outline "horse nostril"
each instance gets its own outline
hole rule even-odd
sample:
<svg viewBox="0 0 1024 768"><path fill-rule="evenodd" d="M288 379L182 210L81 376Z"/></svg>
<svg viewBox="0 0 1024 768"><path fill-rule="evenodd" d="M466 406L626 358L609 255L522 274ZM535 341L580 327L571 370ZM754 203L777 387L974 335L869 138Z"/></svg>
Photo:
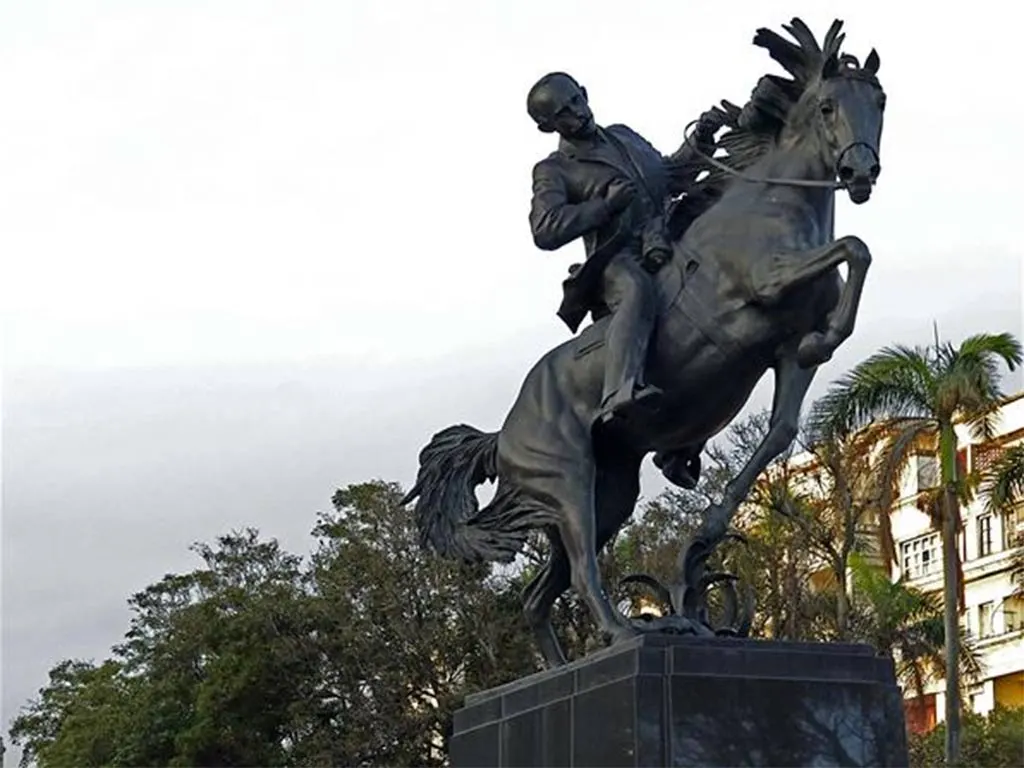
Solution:
<svg viewBox="0 0 1024 768"><path fill-rule="evenodd" d="M880 164L873 164L869 170L870 175L872 179L876 179L880 174Z"/></svg>
<svg viewBox="0 0 1024 768"><path fill-rule="evenodd" d="M839 170L839 176L842 181L849 181L853 179L854 175L854 169L849 166L842 166Z"/></svg>

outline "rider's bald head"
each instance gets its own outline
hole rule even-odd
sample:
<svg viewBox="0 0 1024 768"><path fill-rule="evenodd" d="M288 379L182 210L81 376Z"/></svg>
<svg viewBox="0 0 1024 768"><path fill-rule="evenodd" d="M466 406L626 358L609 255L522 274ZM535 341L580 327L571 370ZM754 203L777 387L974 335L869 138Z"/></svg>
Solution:
<svg viewBox="0 0 1024 768"><path fill-rule="evenodd" d="M586 90L570 75L561 71L549 73L540 78L530 89L527 96L527 111L540 130L546 132L554 132L560 128L555 118L570 105L579 105L589 114L589 110L586 106L587 96Z"/></svg>
<svg viewBox="0 0 1024 768"><path fill-rule="evenodd" d="M572 92L581 93L586 99L586 90L570 75L564 72L558 71L546 74L537 81L530 89L527 96L527 111L537 124L540 129L549 132L554 129L550 124L553 117L564 105L567 95Z"/></svg>

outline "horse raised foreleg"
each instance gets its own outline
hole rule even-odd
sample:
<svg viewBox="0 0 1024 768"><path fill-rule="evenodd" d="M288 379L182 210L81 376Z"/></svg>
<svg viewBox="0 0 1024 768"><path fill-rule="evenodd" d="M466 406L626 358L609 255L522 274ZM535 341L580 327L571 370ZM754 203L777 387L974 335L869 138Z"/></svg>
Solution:
<svg viewBox="0 0 1024 768"><path fill-rule="evenodd" d="M751 275L755 300L764 305L773 306L783 301L791 289L815 280L844 262L848 265L848 278L843 285L837 305L829 315L824 332L814 330L801 340L797 352L798 362L807 369L828 361L836 348L852 334L867 272L871 262L870 251L862 240L854 236L845 236L820 248L808 251L774 254L760 261Z"/></svg>
<svg viewBox="0 0 1024 768"><path fill-rule="evenodd" d="M708 558L725 537L732 519L740 504L745 500L758 476L767 468L769 464L791 445L798 433L800 412L804 398L816 372L816 368L804 368L798 363L794 351L788 350L778 358L775 367L775 390L769 430L743 468L727 485L720 503L712 505L706 510L701 527L691 541L683 557L682 599L676 602L682 604L684 614L691 618L699 618L703 602L703 586L704 567Z"/></svg>

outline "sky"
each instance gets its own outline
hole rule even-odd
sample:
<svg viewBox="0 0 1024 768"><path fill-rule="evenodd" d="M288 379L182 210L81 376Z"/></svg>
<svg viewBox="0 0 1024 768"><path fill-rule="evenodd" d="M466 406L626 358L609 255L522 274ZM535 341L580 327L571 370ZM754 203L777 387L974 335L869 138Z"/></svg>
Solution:
<svg viewBox="0 0 1024 768"><path fill-rule="evenodd" d="M678 147L687 122L723 98L742 104L759 77L777 67L749 41L758 26L778 27L798 14L821 36L835 15L846 21L847 50L862 58L875 46L888 99L879 183L868 205L839 201L835 231L864 238L874 255L855 334L819 374L812 397L848 367L888 342L927 343L936 324L951 341L978 331L1022 332L1020 179L1024 176L1024 103L1016 97L1018 30L995 0L914 12L907 3L743 0L694 2L415 0L150 2L7 0L0 5L0 237L2 241L2 720L6 724L62 657L102 658L128 627L127 596L168 573L197 565L187 545L247 524L299 551L309 549L309 531L336 487L377 477L410 483L419 449L434 431L457 421L497 429L533 360L568 334L555 315L565 268L582 254L578 243L553 254L535 249L527 225L532 165L554 148L525 115L525 91L547 70L568 70L587 86L598 122L626 122L666 153ZM770 378L757 389L751 409L770 403ZM662 487L648 470L645 495Z"/></svg>

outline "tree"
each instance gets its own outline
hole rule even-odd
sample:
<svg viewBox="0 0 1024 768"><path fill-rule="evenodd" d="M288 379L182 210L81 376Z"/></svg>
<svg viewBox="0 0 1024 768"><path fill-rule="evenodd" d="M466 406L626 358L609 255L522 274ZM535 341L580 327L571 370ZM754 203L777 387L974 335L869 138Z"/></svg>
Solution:
<svg viewBox="0 0 1024 768"><path fill-rule="evenodd" d="M309 640L311 615L299 558L283 552L275 541L261 541L253 529L221 536L214 545L196 545L193 549L202 558L204 566L184 575L169 575L128 600L134 614L124 643L113 648L112 657L101 664L65 660L51 671L49 684L14 722L10 736L24 747L23 762L45 765L284 765L288 747L301 729L299 713L311 694L310 681L319 661Z"/></svg>
<svg viewBox="0 0 1024 768"><path fill-rule="evenodd" d="M304 762L356 765L439 765L444 763L452 715L468 692L499 685L539 669L522 617L517 574L492 574L486 565L470 566L421 550L414 517L399 504L404 491L396 484L377 481L350 486L335 493L332 512L323 514L313 532L319 543L312 560L312 576L322 621L318 640L323 656L321 700L330 704L323 717L337 729L337 737L324 736L316 752L304 751Z"/></svg>
<svg viewBox="0 0 1024 768"><path fill-rule="evenodd" d="M917 697L923 697L926 682L947 677L944 608L935 596L906 585L902 578L894 582L887 571L870 563L856 552L849 560L854 583L851 623L851 636L871 645L879 652L893 659L897 677L901 685L914 691ZM982 673L980 658L963 630L958 628L961 644L961 652L958 658L961 684L977 679Z"/></svg>
<svg viewBox="0 0 1024 768"><path fill-rule="evenodd" d="M985 474L981 482L980 494L984 497L988 511L1008 513L1016 505L1024 501L1024 443L1019 443L1004 450Z"/></svg>
<svg viewBox="0 0 1024 768"><path fill-rule="evenodd" d="M132 714L128 704L133 696L127 689L132 683L121 675L121 665L110 660L99 666L80 660L66 660L55 666L49 673L49 683L40 694L13 722L10 733L11 740L23 748L21 765L26 766L34 762L40 765L79 765L90 766L127 764L121 742L121 731L128 726Z"/></svg>
<svg viewBox="0 0 1024 768"><path fill-rule="evenodd" d="M880 538L882 551L893 549L888 516L878 519L877 510L880 490L868 444L861 435L814 434L808 431L797 441L806 458L798 464L787 463L760 477L751 501L763 508L767 517L761 524L770 539L789 533L792 547L805 558L809 581L813 576L820 586L814 594L815 609L827 609L833 620L832 628L819 623L814 634L822 639L847 640L850 632L848 566L853 552L876 550Z"/></svg>
<svg viewBox="0 0 1024 768"><path fill-rule="evenodd" d="M735 529L745 537L745 545L724 547L713 556L711 568L734 573L739 577L741 592L750 589L757 598L750 634L785 639L816 639L820 634L821 605L828 597L817 593L810 587L810 576L819 565L809 555L801 533L772 509L769 500L774 479L771 471L762 477L735 519ZM669 490L652 500L622 532L613 544L605 577L612 586L626 572L647 572L666 584L678 578L679 558L691 533L698 527L704 508L720 500L727 482L743 467L767 433L770 414L762 410L733 423L721 439L706 449L703 474L694 490ZM659 601L641 586L624 594L625 602L634 612ZM714 590L709 597L709 608L713 615L722 608L722 593ZM788 454L773 464L772 470L785 473Z"/></svg>
<svg viewBox="0 0 1024 768"><path fill-rule="evenodd" d="M998 706L986 715L980 715L970 712L966 713L963 724L962 748L961 752L962 762L966 765L990 768L1016 768L1024 762L1024 708L1004 708ZM942 762L945 734L945 724L941 723L934 729L925 734L911 734L909 740L909 763L912 768L929 768Z"/></svg>
<svg viewBox="0 0 1024 768"><path fill-rule="evenodd" d="M1003 451L992 465L985 473L980 483L980 493L984 500L988 511L1003 514L1006 524L1010 524L1016 508L1024 502L1024 443L1020 443ZM1024 598L1024 535L1017 533L1009 542L1019 548L1014 554L1011 569L1015 597Z"/></svg>
<svg viewBox="0 0 1024 768"><path fill-rule="evenodd" d="M945 626L948 676L946 681L947 765L955 765L959 752L960 694L956 675L959 631L958 622L960 588L957 536L961 524L960 505L961 484L957 465L955 424L964 423L975 436L992 439L993 419L1001 403L999 362L1004 363L1012 370L1022 362L1022 346L1014 336L1007 334L978 334L965 339L958 347L938 341L930 348L890 346L873 355L837 381L812 410L812 423L819 434L850 435L863 428L875 434L884 454L883 475L896 487L912 454L928 442L939 450L941 501L936 507L942 535ZM878 514L887 516L895 494L885 495Z"/></svg>
<svg viewBox="0 0 1024 768"><path fill-rule="evenodd" d="M321 515L314 531L318 547L308 563L250 529L193 546L203 565L187 574L170 574L129 599L133 615L126 638L104 662L65 661L53 667L48 684L14 721L10 736L24 749L23 762L41 765L314 765L443 765L452 713L470 691L494 686L537 670L537 660L520 618L517 573L503 574L434 557L419 548L414 518L398 504L403 494L396 485L378 481L350 486L334 494L334 511Z"/></svg>

